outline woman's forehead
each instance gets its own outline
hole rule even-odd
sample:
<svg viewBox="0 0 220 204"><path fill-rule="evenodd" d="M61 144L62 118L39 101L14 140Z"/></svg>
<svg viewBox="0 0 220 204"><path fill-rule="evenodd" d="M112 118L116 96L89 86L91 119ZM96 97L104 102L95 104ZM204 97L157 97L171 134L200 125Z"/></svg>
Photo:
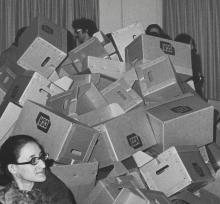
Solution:
<svg viewBox="0 0 220 204"><path fill-rule="evenodd" d="M41 152L41 150L38 144L33 142L28 142L30 143L26 143L20 150L20 155L19 153L20 157L19 155L20 159L22 157L28 157L33 155L34 156L38 156Z"/></svg>

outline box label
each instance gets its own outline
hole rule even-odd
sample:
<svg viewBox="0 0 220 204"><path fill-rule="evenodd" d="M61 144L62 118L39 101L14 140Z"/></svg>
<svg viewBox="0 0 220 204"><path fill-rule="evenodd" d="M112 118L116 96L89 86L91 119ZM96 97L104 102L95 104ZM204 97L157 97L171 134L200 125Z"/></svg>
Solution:
<svg viewBox="0 0 220 204"><path fill-rule="evenodd" d="M170 110L176 113L184 113L189 112L193 110L191 107L187 106L178 106L176 107L170 109Z"/></svg>
<svg viewBox="0 0 220 204"><path fill-rule="evenodd" d="M129 144L132 148L136 149L143 146L142 142L140 137L134 133L133 133L129 135L128 134L127 139Z"/></svg>
<svg viewBox="0 0 220 204"><path fill-rule="evenodd" d="M160 41L160 47L162 51L166 54L173 55L175 55L175 48L171 45L173 44L164 41Z"/></svg>
<svg viewBox="0 0 220 204"><path fill-rule="evenodd" d="M50 118L49 116L41 112L40 111L36 119L37 128L45 133L47 133L49 130L51 125Z"/></svg>

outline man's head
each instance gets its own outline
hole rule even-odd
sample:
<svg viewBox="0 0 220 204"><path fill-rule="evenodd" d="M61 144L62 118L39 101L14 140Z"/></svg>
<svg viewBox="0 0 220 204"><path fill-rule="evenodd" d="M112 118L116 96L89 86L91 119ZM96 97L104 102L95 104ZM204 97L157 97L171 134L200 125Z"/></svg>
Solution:
<svg viewBox="0 0 220 204"><path fill-rule="evenodd" d="M95 22L89 19L83 18L79 18L81 19L77 19L72 22L72 26L74 30L75 36L80 44L84 42L93 36L93 34L97 32L98 30Z"/></svg>

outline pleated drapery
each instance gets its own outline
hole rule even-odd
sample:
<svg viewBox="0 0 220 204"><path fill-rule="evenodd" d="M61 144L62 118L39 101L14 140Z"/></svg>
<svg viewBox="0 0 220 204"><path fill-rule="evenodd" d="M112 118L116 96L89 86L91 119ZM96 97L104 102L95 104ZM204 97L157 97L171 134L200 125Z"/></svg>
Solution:
<svg viewBox="0 0 220 204"><path fill-rule="evenodd" d="M202 67L201 67L203 75L204 75L203 94L206 99L211 99L220 100L220 0L163 0L163 27L166 32L174 39L176 35L182 33L186 33L190 35L195 41L198 54L200 55Z"/></svg>
<svg viewBox="0 0 220 204"><path fill-rule="evenodd" d="M98 0L0 0L0 52L1 52L10 46L13 41L14 41L15 35L18 29L24 26L28 26L34 17L41 15L46 17L55 23L67 29L71 32L73 32L71 24L74 19L82 17L85 17L95 21L98 27L99 23L99 9Z"/></svg>

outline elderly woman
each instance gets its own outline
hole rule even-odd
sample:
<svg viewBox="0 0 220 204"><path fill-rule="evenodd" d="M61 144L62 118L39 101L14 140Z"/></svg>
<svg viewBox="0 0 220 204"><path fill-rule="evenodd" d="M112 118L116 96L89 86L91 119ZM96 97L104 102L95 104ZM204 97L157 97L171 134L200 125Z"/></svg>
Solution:
<svg viewBox="0 0 220 204"><path fill-rule="evenodd" d="M48 194L46 190L41 190L39 183L46 183L46 175L48 175L48 171L45 171L46 167L45 162L49 156L44 151L41 145L33 137L25 135L16 135L8 138L2 146L0 150L0 160L1 168L5 178L8 180L8 184L4 188L0 190L0 204L39 204L54 203L52 194ZM35 187L34 183L38 183L38 187ZM69 201L65 203L70 203Z"/></svg>

